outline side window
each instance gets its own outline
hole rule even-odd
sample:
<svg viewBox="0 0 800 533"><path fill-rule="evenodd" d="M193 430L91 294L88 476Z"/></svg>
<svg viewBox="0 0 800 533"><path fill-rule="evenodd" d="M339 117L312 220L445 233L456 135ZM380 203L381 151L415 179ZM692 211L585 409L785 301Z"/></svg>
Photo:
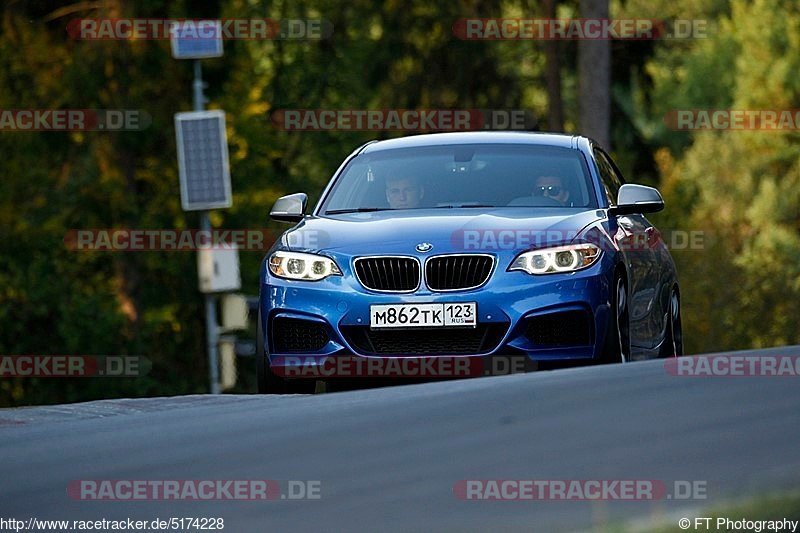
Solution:
<svg viewBox="0 0 800 533"><path fill-rule="evenodd" d="M594 155L609 204L610 205L615 205L617 200L618 191L622 185L622 180L616 168L607 155L600 149L594 147Z"/></svg>

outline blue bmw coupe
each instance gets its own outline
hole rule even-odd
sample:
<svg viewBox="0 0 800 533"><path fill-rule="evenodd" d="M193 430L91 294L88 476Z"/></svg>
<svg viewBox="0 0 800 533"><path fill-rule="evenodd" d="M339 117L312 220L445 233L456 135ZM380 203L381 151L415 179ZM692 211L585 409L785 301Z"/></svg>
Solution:
<svg viewBox="0 0 800 533"><path fill-rule="evenodd" d="M590 139L577 136L515 132L478 132L421 135L364 144L352 153L336 171L311 214L306 214L307 195L299 193L279 198L270 214L273 219L294 224L269 251L261 266L257 351L258 392L308 392L310 379L287 379L289 365L323 364L340 357L373 359L516 356L531 362L623 362L644 358L678 356L682 353L680 294L674 263L660 233L644 216L665 206L657 189L626 183L610 156Z"/></svg>

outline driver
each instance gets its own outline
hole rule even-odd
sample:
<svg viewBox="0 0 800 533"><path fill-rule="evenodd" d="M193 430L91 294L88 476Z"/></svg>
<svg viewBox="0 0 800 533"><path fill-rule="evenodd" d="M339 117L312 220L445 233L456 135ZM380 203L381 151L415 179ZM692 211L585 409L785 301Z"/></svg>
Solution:
<svg viewBox="0 0 800 533"><path fill-rule="evenodd" d="M412 177L396 176L391 176L386 179L386 198L391 208L396 209L411 209L419 207L424 194L424 189L417 179Z"/></svg>
<svg viewBox="0 0 800 533"><path fill-rule="evenodd" d="M533 193L533 197L540 197L544 196L557 201L566 207L570 197L570 193L562 178L558 176L548 175L543 175L536 178Z"/></svg>

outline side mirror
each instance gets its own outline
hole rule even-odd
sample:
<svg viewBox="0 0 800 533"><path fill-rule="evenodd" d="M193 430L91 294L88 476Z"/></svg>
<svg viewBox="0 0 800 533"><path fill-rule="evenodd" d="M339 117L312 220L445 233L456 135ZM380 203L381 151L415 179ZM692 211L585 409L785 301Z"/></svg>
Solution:
<svg viewBox="0 0 800 533"><path fill-rule="evenodd" d="M307 195L304 193L297 193L285 196L276 200L270 212L270 217L275 220L286 222L298 222L303 219L307 202Z"/></svg>
<svg viewBox="0 0 800 533"><path fill-rule="evenodd" d="M620 189L618 194L617 205L609 207L609 213L613 215L622 215L638 213L650 213L660 211L664 209L664 202L662 197L658 190L651 187L635 184L624 184Z"/></svg>

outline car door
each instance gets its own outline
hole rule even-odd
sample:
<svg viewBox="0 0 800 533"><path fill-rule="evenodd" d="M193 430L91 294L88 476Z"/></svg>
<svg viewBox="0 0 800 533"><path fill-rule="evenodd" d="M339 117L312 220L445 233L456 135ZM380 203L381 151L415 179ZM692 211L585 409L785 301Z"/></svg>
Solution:
<svg viewBox="0 0 800 533"><path fill-rule="evenodd" d="M650 244L656 230L642 214L631 214L616 217L616 221L610 220L613 236L623 255L629 274L628 286L631 345L650 349L656 344L659 333L653 331L653 314L655 310L657 298L657 287L659 279L656 257ZM618 192L624 181L620 172L609 156L600 147L594 147L594 155L610 206L616 204Z"/></svg>

